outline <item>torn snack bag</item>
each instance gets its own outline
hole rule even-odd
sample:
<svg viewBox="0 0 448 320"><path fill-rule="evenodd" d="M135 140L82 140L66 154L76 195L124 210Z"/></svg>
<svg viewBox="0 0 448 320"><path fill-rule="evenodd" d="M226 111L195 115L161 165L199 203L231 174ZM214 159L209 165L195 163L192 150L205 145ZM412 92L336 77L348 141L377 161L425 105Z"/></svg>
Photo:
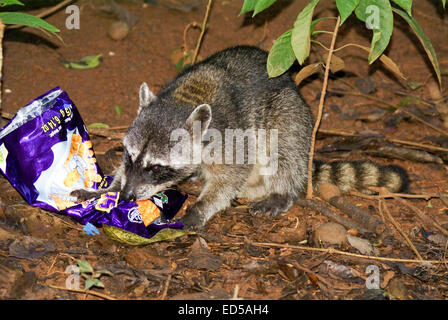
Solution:
<svg viewBox="0 0 448 320"><path fill-rule="evenodd" d="M77 203L75 197L70 196L71 191L79 189L95 190L107 187L112 180L111 176L104 176L97 163L89 135L78 111L66 92L57 87L36 99L18 111L14 118L0 131L0 170L13 186L29 204L48 210L68 215L82 224L90 223L99 227L105 225L119 228L146 238L151 237L164 228L183 228L181 223L169 223L185 202L186 196L174 190L167 190L145 201L132 202L118 201L119 193L106 193L99 198Z"/></svg>

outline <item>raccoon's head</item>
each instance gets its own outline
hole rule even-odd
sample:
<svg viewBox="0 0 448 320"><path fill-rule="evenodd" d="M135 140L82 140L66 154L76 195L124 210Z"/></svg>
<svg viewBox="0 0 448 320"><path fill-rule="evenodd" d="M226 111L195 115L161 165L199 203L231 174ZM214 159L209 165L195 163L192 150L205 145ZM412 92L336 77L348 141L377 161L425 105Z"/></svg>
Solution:
<svg viewBox="0 0 448 320"><path fill-rule="evenodd" d="M201 141L211 121L211 109L209 105L205 104L198 106L193 110L186 108L179 108L173 105L173 100L158 97L151 92L145 82L140 87L139 99L140 104L137 116L130 127L123 141L124 151L123 156L124 172L121 183L121 200L143 200L148 199L155 194L189 177L198 170L200 163L192 161L192 153L201 145ZM200 134L193 134L193 130L198 131L198 123Z"/></svg>

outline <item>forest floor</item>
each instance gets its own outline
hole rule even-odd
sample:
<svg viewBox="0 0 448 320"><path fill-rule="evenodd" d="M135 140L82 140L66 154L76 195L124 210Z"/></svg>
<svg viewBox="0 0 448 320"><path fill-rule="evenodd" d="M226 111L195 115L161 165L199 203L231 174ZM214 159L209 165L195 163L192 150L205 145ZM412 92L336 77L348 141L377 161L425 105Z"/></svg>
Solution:
<svg viewBox="0 0 448 320"><path fill-rule="evenodd" d="M200 233L140 247L134 247L115 242L102 233L96 236L86 235L81 226L66 216L54 214L29 206L4 177L0 181L0 298L27 299L224 299L235 297L246 299L448 299L448 264L434 262L447 258L448 200L448 175L446 168L448 139L445 135L389 106L406 107L430 124L448 133L440 111L448 103L446 90L440 94L431 65L417 38L401 18L396 17L394 34L387 55L396 62L409 81L418 82L421 87L412 89L377 62L369 67L366 53L356 48L347 48L336 53L345 63L345 69L331 77L321 127L316 146L316 158L323 160L368 159L384 164L398 164L410 173L412 194L430 195L427 199L365 198L349 194L345 199L385 224L385 230L379 234L350 229L341 244L329 247L315 238L316 232L324 232L321 226L331 220L320 211L296 205L286 213L273 219L248 215L243 198L231 208L216 215ZM65 90L76 105L86 124L101 123L114 127L127 127L136 115L139 85L145 80L155 93L178 73L170 56L184 44L184 29L192 22L202 23L208 2L159 0L157 5L140 1L118 1L119 5L139 19L124 40L112 40L108 35L109 26L117 19L102 12L103 1L77 1L81 11L80 30L65 29L66 12L62 10L45 19L61 29L63 43L38 31L27 28L6 31L4 44L2 112L12 114L35 98L57 86ZM244 44L258 46L268 51L274 40L292 26L298 13L308 1L279 1L272 8L252 19L249 14L238 17L242 1L216 0L213 6L200 54L200 59L227 47ZM413 13L434 44L442 71L448 71L448 20L435 1L414 1ZM64 286L69 275L64 271L79 260L88 261L96 270L107 269L112 273L101 277L104 287L90 289L100 295L71 291ZM120 145L124 130L106 130L109 134L92 134L93 144L102 170L111 174L119 160L118 156L110 157L108 151ZM353 16L341 28L336 47L352 42L369 46L371 34ZM300 84L301 93L316 116L323 77L321 72ZM84 70L66 69L61 62L102 53L103 61L97 68ZM190 195L179 217L201 192L199 183L180 186ZM316 17L334 15L333 2L327 1L317 7ZM380 276L379 290L368 289L366 285L373 277L367 273L366 268L377 270ZM186 42L191 51L195 46L200 30L193 28L187 33ZM308 63L319 61L325 51L314 44ZM405 156L385 151L383 147L405 148ZM325 30L333 30L334 20L326 20L319 25ZM319 203L346 218L347 214L318 199ZM332 36L322 35L319 40L328 46ZM418 256L433 263L418 263ZM423 153L427 162L416 161ZM443 77L444 87L448 85L447 77ZM35 14L41 12L41 8L29 12ZM346 91L337 95L331 91ZM176 2L192 6L179 6Z"/></svg>

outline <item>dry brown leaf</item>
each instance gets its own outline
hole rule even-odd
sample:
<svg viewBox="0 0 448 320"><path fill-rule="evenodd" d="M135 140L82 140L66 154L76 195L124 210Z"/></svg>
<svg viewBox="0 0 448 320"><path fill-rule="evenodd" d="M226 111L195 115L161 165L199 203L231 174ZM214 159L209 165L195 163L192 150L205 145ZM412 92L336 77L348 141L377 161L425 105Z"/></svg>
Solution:
<svg viewBox="0 0 448 320"><path fill-rule="evenodd" d="M316 63L308 65L302 68L298 74L296 75L295 80L296 85L299 86L302 81L312 75L318 72L320 72L319 71L323 65L323 64L319 62L320 63Z"/></svg>
<svg viewBox="0 0 448 320"><path fill-rule="evenodd" d="M389 283L389 282L395 275L396 274L392 271L387 271L384 275L380 286L384 289L385 288L386 288Z"/></svg>
<svg viewBox="0 0 448 320"><path fill-rule="evenodd" d="M332 73L335 73L344 69L345 67L345 63L343 59L333 54L332 57L330 65L330 69ZM324 61L326 61L328 57L328 53L326 53L323 55Z"/></svg>
<svg viewBox="0 0 448 320"><path fill-rule="evenodd" d="M407 80L407 79L403 74L396 63L390 58L384 54L382 54L379 59L385 66L387 69L401 78L405 80ZM370 48L364 46L358 45L355 46L367 52L370 52Z"/></svg>

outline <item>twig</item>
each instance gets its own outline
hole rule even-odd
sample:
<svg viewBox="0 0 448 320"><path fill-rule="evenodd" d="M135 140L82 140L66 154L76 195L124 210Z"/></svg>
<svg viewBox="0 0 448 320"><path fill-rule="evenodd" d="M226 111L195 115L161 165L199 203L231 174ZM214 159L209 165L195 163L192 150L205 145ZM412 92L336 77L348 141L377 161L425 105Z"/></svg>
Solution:
<svg viewBox="0 0 448 320"><path fill-rule="evenodd" d="M46 275L48 276L49 275L51 270L56 262L57 259L59 255L59 253L57 253L56 256L55 256L53 261L48 270Z"/></svg>
<svg viewBox="0 0 448 320"><path fill-rule="evenodd" d="M1 112L1 100L0 103L0 114L1 118L8 119L6 120L11 120L14 116L15 115L5 112Z"/></svg>
<svg viewBox="0 0 448 320"><path fill-rule="evenodd" d="M197 44L194 55L193 59L192 64L195 64L197 59L202 42L206 29L206 25L208 20L213 0L209 0L207 7L206 13L205 15L201 29L201 33L199 38Z"/></svg>
<svg viewBox="0 0 448 320"><path fill-rule="evenodd" d="M184 52L188 52L189 50L188 51L187 38L186 40L188 30L191 28L200 28L200 25L196 22L191 22L193 23L189 23L185 28L183 34L183 50Z"/></svg>
<svg viewBox="0 0 448 320"><path fill-rule="evenodd" d="M388 218L397 230L402 236L406 241L409 246L413 252L414 252L418 259L423 260L422 256L420 254L414 245L404 232L399 225L395 220L391 214L388 208L386 203L384 201L382 202L384 210Z"/></svg>
<svg viewBox="0 0 448 320"><path fill-rule="evenodd" d="M83 232L85 231L81 228L77 227L59 217L50 212L47 212L47 214L48 214L54 218L58 219L64 224L68 226L73 229Z"/></svg>
<svg viewBox="0 0 448 320"><path fill-rule="evenodd" d="M100 297L107 300L117 300L116 298L94 291L90 290L72 289L58 286L52 285L46 285L52 288L62 290L79 293L84 294L88 294Z"/></svg>
<svg viewBox="0 0 448 320"><path fill-rule="evenodd" d="M416 142L407 141L398 139L394 139L386 138L386 140L387 140L394 143L402 144L417 147L432 150L437 151L448 152L448 148L439 147L425 144L420 143Z"/></svg>
<svg viewBox="0 0 448 320"><path fill-rule="evenodd" d="M262 243L255 242L251 242L251 245L270 248L273 247L291 249L307 251L322 252L330 254L336 254L343 255L365 259L371 260L384 261L396 262L407 263L416 263L420 264L422 263L439 264L443 264L448 263L448 260L417 260L413 259L391 258L374 256L370 256L341 251L333 248L329 248L327 249L323 248L319 248L299 246L286 244L271 243L261 242ZM227 243L219 243L219 245L233 245L231 246L240 245L244 245L244 242L231 242Z"/></svg>
<svg viewBox="0 0 448 320"><path fill-rule="evenodd" d="M318 114L317 119L314 126L313 131L309 153L308 174L308 181L306 199L313 199L312 173L312 169L316 136L322 117L324 103L327 90L331 61L332 58L340 23L340 16L338 16L332 39L331 44L326 63L324 78L318 110Z"/></svg>
<svg viewBox="0 0 448 320"><path fill-rule="evenodd" d="M375 200L379 200L389 198L393 198L397 197L402 198L416 199L420 199L429 200L433 198L441 198L440 194L413 194L391 193L386 193L378 195L369 195L361 193L357 191L352 191L348 194L355 196L366 199Z"/></svg>
<svg viewBox="0 0 448 320"><path fill-rule="evenodd" d="M165 286L162 294L160 298L160 300L165 300L167 295L168 290L172 276L171 272L167 277L165 284Z"/></svg>

